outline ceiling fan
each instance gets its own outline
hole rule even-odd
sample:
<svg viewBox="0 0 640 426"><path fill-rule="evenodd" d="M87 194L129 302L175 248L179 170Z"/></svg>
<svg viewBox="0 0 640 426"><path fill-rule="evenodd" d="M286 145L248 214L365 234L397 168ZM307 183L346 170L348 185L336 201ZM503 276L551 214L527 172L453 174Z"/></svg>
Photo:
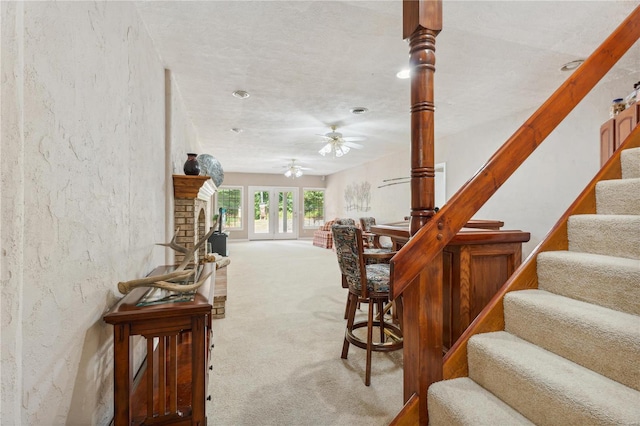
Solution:
<svg viewBox="0 0 640 426"><path fill-rule="evenodd" d="M362 141L366 139L363 137L345 137L340 133L336 131L336 125L331 126L331 131L323 135L318 135L326 139L327 143L319 151L320 154L324 156L330 154L334 157L340 157L348 153L351 148L358 149L362 149L364 146L353 142L358 141Z"/></svg>
<svg viewBox="0 0 640 426"><path fill-rule="evenodd" d="M292 158L291 163L283 167L285 168L284 175L289 178L290 177L294 179L303 175L303 171L306 170L312 170L309 168L300 166L295 163L296 160Z"/></svg>

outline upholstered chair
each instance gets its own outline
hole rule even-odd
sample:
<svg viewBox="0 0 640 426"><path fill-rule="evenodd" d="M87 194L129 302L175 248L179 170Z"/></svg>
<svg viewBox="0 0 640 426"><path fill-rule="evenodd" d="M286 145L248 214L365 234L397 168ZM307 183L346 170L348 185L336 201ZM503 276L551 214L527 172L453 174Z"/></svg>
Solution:
<svg viewBox="0 0 640 426"><path fill-rule="evenodd" d="M376 224L375 217L360 217L359 220L361 229L365 232L365 237L366 241L365 243L366 247L372 248L381 249L391 250L391 246L382 245L379 239L381 236L371 233L371 227Z"/></svg>
<svg viewBox="0 0 640 426"><path fill-rule="evenodd" d="M333 246L331 227L335 222L335 219L326 222L317 230L314 232L313 245L319 247L331 249Z"/></svg>
<svg viewBox="0 0 640 426"><path fill-rule="evenodd" d="M371 379L371 353L375 351L388 352L402 348L402 334L400 326L385 319L384 308L389 299L390 267L388 263L379 263L367 264L364 257L391 257L395 253L378 253L365 255L363 247L362 231L354 225L334 225L332 229L333 239L338 261L343 278L349 290L349 297L347 305L347 321L341 357L346 360L350 344L366 350L365 385L369 386ZM366 321L354 322L358 303L368 303L368 317ZM361 339L353 333L355 329L367 327L366 339ZM401 319L402 304L400 300L395 306ZM373 334L373 328L378 328L379 335L374 342ZM378 310L378 316L374 319L374 309Z"/></svg>

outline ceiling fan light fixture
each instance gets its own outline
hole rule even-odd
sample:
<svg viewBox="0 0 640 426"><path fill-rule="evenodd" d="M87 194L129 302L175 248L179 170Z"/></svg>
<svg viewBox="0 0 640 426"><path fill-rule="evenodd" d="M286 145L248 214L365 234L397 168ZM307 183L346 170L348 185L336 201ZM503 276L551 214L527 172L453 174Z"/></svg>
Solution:
<svg viewBox="0 0 640 426"><path fill-rule="evenodd" d="M302 167L295 164L295 159L292 159L292 162L288 165L288 169L284 172L285 177L290 178L298 178L302 176L303 174Z"/></svg>
<svg viewBox="0 0 640 426"><path fill-rule="evenodd" d="M331 143L327 143L324 147L319 150L319 152L322 156L326 156L326 155L331 153L332 149Z"/></svg>
<svg viewBox="0 0 640 426"><path fill-rule="evenodd" d="M298 178L302 176L303 172L299 167L295 166L292 166L284 172L285 177L290 178Z"/></svg>
<svg viewBox="0 0 640 426"><path fill-rule="evenodd" d="M335 147L335 155L336 157L340 157L346 154L350 151L350 148L344 145L340 145Z"/></svg>
<svg viewBox="0 0 640 426"><path fill-rule="evenodd" d="M321 149L318 152L323 156L330 154L335 158L339 158L346 154L350 151L349 147L337 141L332 141L328 143Z"/></svg>

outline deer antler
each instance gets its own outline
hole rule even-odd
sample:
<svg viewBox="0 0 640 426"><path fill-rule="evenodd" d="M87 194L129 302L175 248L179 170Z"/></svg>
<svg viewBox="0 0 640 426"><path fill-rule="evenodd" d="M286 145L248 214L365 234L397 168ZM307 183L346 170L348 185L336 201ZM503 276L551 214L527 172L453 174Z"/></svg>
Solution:
<svg viewBox="0 0 640 426"><path fill-rule="evenodd" d="M166 282L167 281L182 281L187 279L195 273L195 268L190 270L179 270L160 276L155 276L123 282L118 282L118 289L122 294L126 294L136 287L147 286L153 287L153 284L160 281Z"/></svg>
<svg viewBox="0 0 640 426"><path fill-rule="evenodd" d="M171 248L179 252L183 253L187 253L188 249L187 248L176 243L176 240L180 229L181 228L177 227L174 235L172 239L169 243L156 243L156 245L166 246Z"/></svg>
<svg viewBox="0 0 640 426"><path fill-rule="evenodd" d="M194 255L201 246L207 242L209 237L212 235L216 228L211 228L209 232L201 239L189 250L185 254L183 261L176 270L183 270L189 263L194 256Z"/></svg>
<svg viewBox="0 0 640 426"><path fill-rule="evenodd" d="M170 243L160 244L159 245L167 246L185 254L183 261L174 271L163 275L160 275L118 283L118 290L123 294L129 293L132 289L143 286L160 288L176 292L188 292L199 288L211 274L208 274L198 282L188 285L172 282L170 281L182 281L188 278L195 273L196 269L186 269L186 266L190 263L198 249L205 243L215 230L215 228L211 228L211 230L190 249L188 249L175 243L179 228L177 228L176 232Z"/></svg>
<svg viewBox="0 0 640 426"><path fill-rule="evenodd" d="M210 277L211 272L205 275L201 280L193 284L188 285L164 281L165 280L158 280L159 276L148 278L153 280L152 282L144 281L146 279L134 280L118 284L118 288L121 293L125 294L138 287L153 287L181 293L189 292L198 288ZM183 273L184 279L187 278L195 272L195 270L190 270Z"/></svg>

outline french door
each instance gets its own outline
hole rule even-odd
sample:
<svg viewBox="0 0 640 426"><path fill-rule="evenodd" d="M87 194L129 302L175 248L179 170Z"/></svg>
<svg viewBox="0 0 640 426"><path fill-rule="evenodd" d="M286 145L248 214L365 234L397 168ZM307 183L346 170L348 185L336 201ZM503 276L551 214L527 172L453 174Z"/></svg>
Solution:
<svg viewBox="0 0 640 426"><path fill-rule="evenodd" d="M279 187L249 187L248 195L249 217L249 224L248 235L250 240L273 239L297 239L298 235L298 196L299 188Z"/></svg>

